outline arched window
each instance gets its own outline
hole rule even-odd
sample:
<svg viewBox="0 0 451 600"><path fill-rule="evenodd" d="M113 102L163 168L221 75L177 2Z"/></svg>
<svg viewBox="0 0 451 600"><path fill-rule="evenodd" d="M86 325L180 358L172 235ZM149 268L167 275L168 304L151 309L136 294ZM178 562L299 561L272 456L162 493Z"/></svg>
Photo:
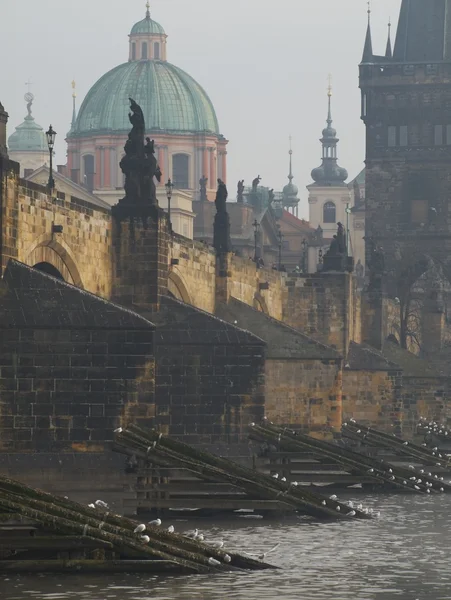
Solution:
<svg viewBox="0 0 451 600"><path fill-rule="evenodd" d="M143 42L142 45L142 49L141 58L143 59L147 59L148 57L148 46L147 42Z"/></svg>
<svg viewBox="0 0 451 600"><path fill-rule="evenodd" d="M159 60L160 58L160 45L158 42L154 44L154 59Z"/></svg>
<svg viewBox="0 0 451 600"><path fill-rule="evenodd" d="M323 222L326 223L336 223L336 207L334 203L330 201L329 201L324 204L323 211Z"/></svg>
<svg viewBox="0 0 451 600"><path fill-rule="evenodd" d="M84 180L83 182L85 187L91 192L94 190L95 163L94 155L84 155L83 158L83 168Z"/></svg>
<svg viewBox="0 0 451 600"><path fill-rule="evenodd" d="M136 43L134 42L132 42L132 60L136 60Z"/></svg>
<svg viewBox="0 0 451 600"><path fill-rule="evenodd" d="M173 163L172 165L173 169L173 183L176 188L183 189L189 189L189 156L185 154L175 154L172 159Z"/></svg>

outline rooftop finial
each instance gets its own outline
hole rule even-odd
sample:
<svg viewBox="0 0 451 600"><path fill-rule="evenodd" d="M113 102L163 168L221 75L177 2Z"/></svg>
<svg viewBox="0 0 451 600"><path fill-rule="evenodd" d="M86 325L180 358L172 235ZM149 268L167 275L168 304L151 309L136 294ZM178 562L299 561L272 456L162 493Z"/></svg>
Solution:
<svg viewBox="0 0 451 600"><path fill-rule="evenodd" d="M289 176L288 176L290 183L291 183L294 177L293 178L292 169L292 157L293 153L292 146L292 137L290 134L289 139L289 157L290 155L289 164Z"/></svg>
<svg viewBox="0 0 451 600"><path fill-rule="evenodd" d="M149 0L147 0L146 5L146 18L149 19L150 19L150 4Z"/></svg>
<svg viewBox="0 0 451 600"><path fill-rule="evenodd" d="M328 76L328 116L327 121L329 125L330 127L332 123L331 108L332 87L332 76L330 73Z"/></svg>
<svg viewBox="0 0 451 600"><path fill-rule="evenodd" d="M391 26L392 26L391 22L391 18L389 18L388 27L388 36L386 50L386 58L390 58L391 59L393 55L392 49L391 38Z"/></svg>
<svg viewBox="0 0 451 600"><path fill-rule="evenodd" d="M77 95L76 90L76 84L75 80L73 80L71 86L72 84L73 111L72 120L71 125L72 129L74 128L76 121L77 116L76 111L76 99Z"/></svg>
<svg viewBox="0 0 451 600"><path fill-rule="evenodd" d="M368 6L368 11L367 9L368 17L368 22L370 25L371 19L371 0L368 0L367 4Z"/></svg>
<svg viewBox="0 0 451 600"><path fill-rule="evenodd" d="M373 58L372 40L371 31L371 4L370 0L367 1L368 8L368 22L364 48L362 59L362 64L372 62Z"/></svg>

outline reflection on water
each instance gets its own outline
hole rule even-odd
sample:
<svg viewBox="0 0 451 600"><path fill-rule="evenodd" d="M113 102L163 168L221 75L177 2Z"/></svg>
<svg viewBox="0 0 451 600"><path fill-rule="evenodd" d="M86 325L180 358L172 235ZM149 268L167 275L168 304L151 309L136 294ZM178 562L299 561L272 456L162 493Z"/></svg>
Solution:
<svg viewBox="0 0 451 600"><path fill-rule="evenodd" d="M292 519L281 523L252 520L235 520L230 523L205 522L197 525L213 539L224 538L227 548L244 550L251 553L260 553L280 542L280 547L267 558L283 569L276 571L225 575L160 578L130 575L96 577L76 576L18 576L0 577L0 600L217 600L357 600L451 600L451 496L422 497L418 496L369 496L357 500L381 510L381 518L373 522L319 523ZM189 529L191 524L175 523L178 530Z"/></svg>

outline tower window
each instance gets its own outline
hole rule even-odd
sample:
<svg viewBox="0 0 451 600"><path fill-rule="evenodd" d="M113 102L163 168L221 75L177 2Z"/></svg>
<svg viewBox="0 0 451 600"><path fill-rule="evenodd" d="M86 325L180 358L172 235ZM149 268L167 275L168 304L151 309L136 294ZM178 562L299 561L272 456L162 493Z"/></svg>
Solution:
<svg viewBox="0 0 451 600"><path fill-rule="evenodd" d="M132 56L132 60L136 60L136 44L134 41L132 44L132 50L131 54Z"/></svg>
<svg viewBox="0 0 451 600"><path fill-rule="evenodd" d="M173 180L174 186L180 189L189 189L189 156L185 154L175 154L172 159L173 163L172 165L173 169Z"/></svg>
<svg viewBox="0 0 451 600"><path fill-rule="evenodd" d="M443 126L441 125L435 125L434 132L434 144L437 146L442 146L443 144Z"/></svg>
<svg viewBox="0 0 451 600"><path fill-rule="evenodd" d="M142 49L141 58L143 59L147 59L148 57L148 46L147 42L143 42L142 45Z"/></svg>
<svg viewBox="0 0 451 600"><path fill-rule="evenodd" d="M389 126L388 129L388 145L389 147L393 147L396 146L396 127L394 126Z"/></svg>
<svg viewBox="0 0 451 600"><path fill-rule="evenodd" d="M335 204L331 201L329 201L324 204L323 211L323 222L333 224L331 223L336 223L336 208Z"/></svg>
<svg viewBox="0 0 451 600"><path fill-rule="evenodd" d="M154 58L157 60L161 59L160 58L160 45L158 42L154 44Z"/></svg>
<svg viewBox="0 0 451 600"><path fill-rule="evenodd" d="M92 155L86 155L83 157L84 177L84 185L91 193L94 189L95 162L94 156Z"/></svg>
<svg viewBox="0 0 451 600"><path fill-rule="evenodd" d="M400 126L399 141L399 145L402 146L407 146L408 144L408 127L406 126Z"/></svg>

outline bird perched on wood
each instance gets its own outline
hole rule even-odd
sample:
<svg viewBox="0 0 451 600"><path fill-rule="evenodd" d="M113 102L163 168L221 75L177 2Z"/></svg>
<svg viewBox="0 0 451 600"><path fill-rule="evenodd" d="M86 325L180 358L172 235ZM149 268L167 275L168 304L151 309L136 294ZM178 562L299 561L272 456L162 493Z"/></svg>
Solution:
<svg viewBox="0 0 451 600"><path fill-rule="evenodd" d="M114 433L122 433L123 431L122 427L120 427L116 429L115 428Z"/></svg>
<svg viewBox="0 0 451 600"><path fill-rule="evenodd" d="M335 495L331 495L330 497L330 501L331 500L335 501L339 498Z"/></svg>
<svg viewBox="0 0 451 600"><path fill-rule="evenodd" d="M347 515L348 517L352 517L356 515L356 512L354 510L350 511Z"/></svg>
<svg viewBox="0 0 451 600"><path fill-rule="evenodd" d="M148 525L155 526L161 526L162 522L160 518L156 518L158 519L148 522Z"/></svg>
<svg viewBox="0 0 451 600"><path fill-rule="evenodd" d="M211 556L208 560L208 564L212 566L220 566L221 564L220 562L212 557Z"/></svg>
<svg viewBox="0 0 451 600"><path fill-rule="evenodd" d="M146 526L144 524L140 524L134 529L134 533L137 534L142 533L146 530Z"/></svg>
<svg viewBox="0 0 451 600"><path fill-rule="evenodd" d="M176 528L172 525L168 527L167 531L170 533L174 533L175 529Z"/></svg>
<svg viewBox="0 0 451 600"><path fill-rule="evenodd" d="M142 541L145 543L149 543L150 541L150 537L148 535L145 535L141 536Z"/></svg>
<svg viewBox="0 0 451 600"><path fill-rule="evenodd" d="M224 562L228 564L231 562L231 558L230 555L226 554L224 557Z"/></svg>
<svg viewBox="0 0 451 600"><path fill-rule="evenodd" d="M210 541L212 542L207 541L206 544L215 549L222 549L224 546L224 541L220 540L216 541Z"/></svg>
<svg viewBox="0 0 451 600"><path fill-rule="evenodd" d="M197 539L199 533L198 529L194 529L196 530L192 530L185 533L184 536L190 539L194 539L193 540Z"/></svg>
<svg viewBox="0 0 451 600"><path fill-rule="evenodd" d="M89 508L94 509L96 508L95 504L92 503L88 505Z"/></svg>
<svg viewBox="0 0 451 600"><path fill-rule="evenodd" d="M107 508L109 508L107 503L106 503L101 500L96 500L95 503L96 507L101 508L109 509Z"/></svg>

